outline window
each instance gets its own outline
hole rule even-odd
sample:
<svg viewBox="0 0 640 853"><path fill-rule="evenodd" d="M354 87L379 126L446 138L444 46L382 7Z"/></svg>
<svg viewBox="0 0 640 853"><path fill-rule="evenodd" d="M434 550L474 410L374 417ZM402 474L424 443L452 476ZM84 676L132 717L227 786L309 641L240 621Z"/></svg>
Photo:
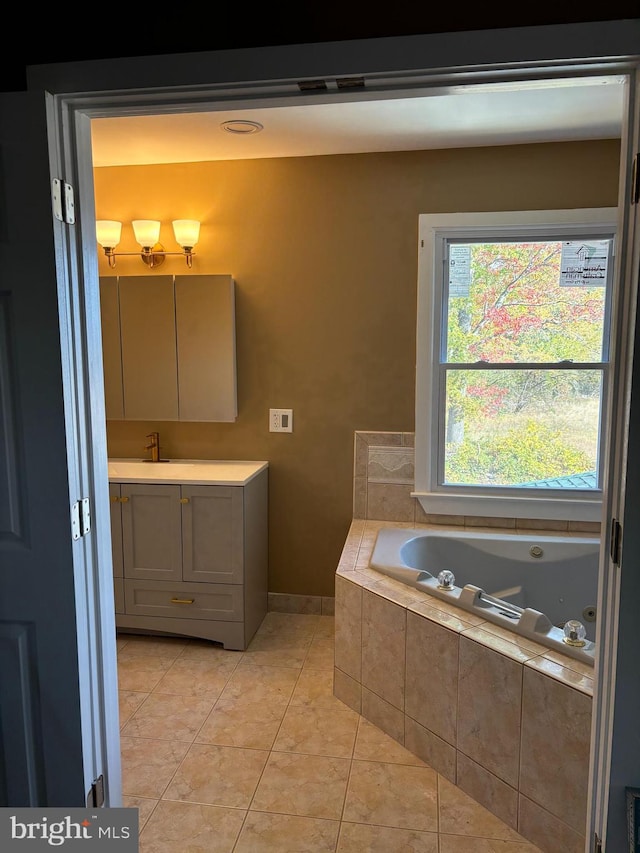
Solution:
<svg viewBox="0 0 640 853"><path fill-rule="evenodd" d="M601 449L605 439L613 269L613 255L616 209L597 209L458 214L421 216L417 324L416 444L415 494L427 513L561 519L600 520L602 490Z"/></svg>

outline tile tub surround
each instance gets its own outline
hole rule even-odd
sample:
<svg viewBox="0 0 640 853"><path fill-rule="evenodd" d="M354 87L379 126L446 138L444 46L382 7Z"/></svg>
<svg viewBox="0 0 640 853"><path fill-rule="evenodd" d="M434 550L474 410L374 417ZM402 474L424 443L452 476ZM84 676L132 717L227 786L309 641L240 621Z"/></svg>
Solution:
<svg viewBox="0 0 640 853"><path fill-rule="evenodd" d="M393 432L355 431L354 439L353 518L436 524L469 528L488 527L516 530L537 530L579 532L600 534L600 523L560 520L521 519L426 514L418 500L410 496L414 486L414 432Z"/></svg>
<svg viewBox="0 0 640 853"><path fill-rule="evenodd" d="M353 519L336 572L334 695L412 752L521 835L547 853L584 853L593 679L593 668L517 635L418 590L414 590L369 568L369 559L380 527L434 527L430 524Z"/></svg>

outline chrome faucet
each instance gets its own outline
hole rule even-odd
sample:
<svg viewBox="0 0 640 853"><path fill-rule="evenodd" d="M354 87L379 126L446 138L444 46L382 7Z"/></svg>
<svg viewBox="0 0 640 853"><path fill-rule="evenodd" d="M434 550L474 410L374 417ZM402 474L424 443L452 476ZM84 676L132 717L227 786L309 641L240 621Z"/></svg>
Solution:
<svg viewBox="0 0 640 853"><path fill-rule="evenodd" d="M153 432L145 437L151 439L151 443L145 446L145 450L151 450L151 459L145 460L151 462L160 462L160 447L159 432Z"/></svg>

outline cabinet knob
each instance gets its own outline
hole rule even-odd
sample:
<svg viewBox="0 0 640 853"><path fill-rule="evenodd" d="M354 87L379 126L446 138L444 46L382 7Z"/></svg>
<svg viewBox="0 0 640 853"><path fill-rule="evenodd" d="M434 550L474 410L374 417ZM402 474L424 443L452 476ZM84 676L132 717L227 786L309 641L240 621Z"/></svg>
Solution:
<svg viewBox="0 0 640 853"><path fill-rule="evenodd" d="M180 503L183 504L188 504L190 501L191 500L187 497L182 497L184 498L180 498Z"/></svg>
<svg viewBox="0 0 640 853"><path fill-rule="evenodd" d="M189 599L171 598L170 601L174 604L186 605L190 605L194 603L195 599Z"/></svg>
<svg viewBox="0 0 640 853"><path fill-rule="evenodd" d="M121 503L126 503L130 500L128 496L124 496L119 499Z"/></svg>
<svg viewBox="0 0 640 853"><path fill-rule="evenodd" d="M121 499L117 496L114 495L110 496L110 501L113 503L121 501L119 500Z"/></svg>

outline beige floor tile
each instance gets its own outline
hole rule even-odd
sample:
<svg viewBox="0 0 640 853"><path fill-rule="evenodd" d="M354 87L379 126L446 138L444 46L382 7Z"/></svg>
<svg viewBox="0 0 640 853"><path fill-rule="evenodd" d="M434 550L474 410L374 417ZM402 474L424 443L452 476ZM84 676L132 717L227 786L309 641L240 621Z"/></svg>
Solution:
<svg viewBox="0 0 640 853"><path fill-rule="evenodd" d="M139 808L140 853L332 853L536 853L540 851L365 718L356 714L333 695L334 616L269 612L247 652L235 652L205 640L118 635L118 666L124 807Z"/></svg>
<svg viewBox="0 0 640 853"><path fill-rule="evenodd" d="M213 701L195 696L185 696L157 693L152 693L132 715L121 731L128 736L168 739L192 742L213 707Z"/></svg>
<svg viewBox="0 0 640 853"><path fill-rule="evenodd" d="M140 836L140 853L200 853L231 853L243 823L246 811L209 805L160 801Z"/></svg>
<svg viewBox="0 0 640 853"><path fill-rule="evenodd" d="M520 835L513 830L456 786L441 776L438 780L439 792L439 828L442 833L455 835L478 836L519 842L523 841Z"/></svg>
<svg viewBox="0 0 640 853"><path fill-rule="evenodd" d="M120 728L122 728L131 716L147 697L150 693L146 693L126 690L119 690L118 699L119 697L119 710Z"/></svg>
<svg viewBox="0 0 640 853"><path fill-rule="evenodd" d="M344 822L342 822L336 853L438 853L438 837L436 833Z"/></svg>
<svg viewBox="0 0 640 853"><path fill-rule="evenodd" d="M223 658L211 661L201 659L179 658L172 665L154 688L154 693L176 694L186 696L197 696L208 699L213 702L218 698L236 667L236 661L227 658Z"/></svg>
<svg viewBox="0 0 640 853"><path fill-rule="evenodd" d="M131 634L126 636L126 646L122 649L122 654L147 655L157 656L174 659L180 655L188 642L188 640L182 638L165 636L139 635Z"/></svg>
<svg viewBox="0 0 640 853"><path fill-rule="evenodd" d="M139 831L141 831L151 815L159 800L155 799L141 797L127 796L123 796L122 801L123 808L134 808L138 810L138 823Z"/></svg>
<svg viewBox="0 0 640 853"><path fill-rule="evenodd" d="M259 749L271 749L274 742L286 710L286 704L279 700L271 703L267 700L248 703L238 699L219 699L195 738L196 742Z"/></svg>
<svg viewBox="0 0 640 853"><path fill-rule="evenodd" d="M211 662L216 661L226 661L237 664L242 658L244 652L226 649L220 644L205 640L195 639L190 639L180 654L180 659L191 659L206 660Z"/></svg>
<svg viewBox="0 0 640 853"><path fill-rule="evenodd" d="M392 738L364 718L360 716L353 757L357 759L420 766L426 766L423 761Z"/></svg>
<svg viewBox="0 0 640 853"><path fill-rule="evenodd" d="M205 744L195 744L189 750L166 791L164 799L196 802L238 808L248 808L266 763L269 753L263 750L245 749Z"/></svg>
<svg viewBox="0 0 640 853"><path fill-rule="evenodd" d="M346 821L381 825L432 832L437 830L437 774L431 768L353 760L343 817Z"/></svg>
<svg viewBox="0 0 640 853"><path fill-rule="evenodd" d="M334 665L334 642L333 638L321 637L316 636L312 641L306 657L304 661L304 667L307 668L333 671Z"/></svg>
<svg viewBox="0 0 640 853"><path fill-rule="evenodd" d="M301 668L305 660L312 641L312 636L301 635L292 636L275 632L256 635L243 655L241 666L250 665L264 665L294 667Z"/></svg>
<svg viewBox="0 0 640 853"><path fill-rule="evenodd" d="M250 810L233 853L333 853L340 823L336 821L280 814L254 812Z"/></svg>
<svg viewBox="0 0 640 853"><path fill-rule="evenodd" d="M457 836L440 834L440 853L540 853L538 848L526 842L517 842L468 836Z"/></svg>
<svg viewBox="0 0 640 853"><path fill-rule="evenodd" d="M358 724L358 715L350 709L334 709L310 707L299 707L290 705L285 714L273 747L277 751L292 752L348 758L352 756Z"/></svg>
<svg viewBox="0 0 640 853"><path fill-rule="evenodd" d="M324 637L329 637L333 638L335 634L335 617L332 615L324 615L319 617L318 623L316 627L314 636L315 638Z"/></svg>
<svg viewBox="0 0 640 853"><path fill-rule="evenodd" d="M310 706L319 708L338 709L344 709L346 705L335 697L333 691L333 670L326 670L308 669L304 666L295 686L290 702L290 706Z"/></svg>
<svg viewBox="0 0 640 853"><path fill-rule="evenodd" d="M122 787L124 795L152 798L159 798L166 788L188 750L189 744L176 741L145 739L121 736Z"/></svg>
<svg viewBox="0 0 640 853"><path fill-rule="evenodd" d="M246 704L262 701L274 703L280 701L286 705L290 699L299 674L298 670L288 667L244 665L240 665L231 676L220 697L224 699L236 699Z"/></svg>
<svg viewBox="0 0 640 853"><path fill-rule="evenodd" d="M161 657L154 655L123 654L118 655L117 665L118 673L118 685L120 690L143 692L150 692L157 684L173 663L173 658Z"/></svg>
<svg viewBox="0 0 640 853"><path fill-rule="evenodd" d="M349 771L349 760L335 757L315 756L272 752L268 761L251 805L252 810L275 812L330 819L339 819L342 812Z"/></svg>
<svg viewBox="0 0 640 853"><path fill-rule="evenodd" d="M297 614L271 611L268 612L259 629L257 635L261 636L265 634L291 634L304 635L312 637L321 623L322 617L318 615L308 614Z"/></svg>

